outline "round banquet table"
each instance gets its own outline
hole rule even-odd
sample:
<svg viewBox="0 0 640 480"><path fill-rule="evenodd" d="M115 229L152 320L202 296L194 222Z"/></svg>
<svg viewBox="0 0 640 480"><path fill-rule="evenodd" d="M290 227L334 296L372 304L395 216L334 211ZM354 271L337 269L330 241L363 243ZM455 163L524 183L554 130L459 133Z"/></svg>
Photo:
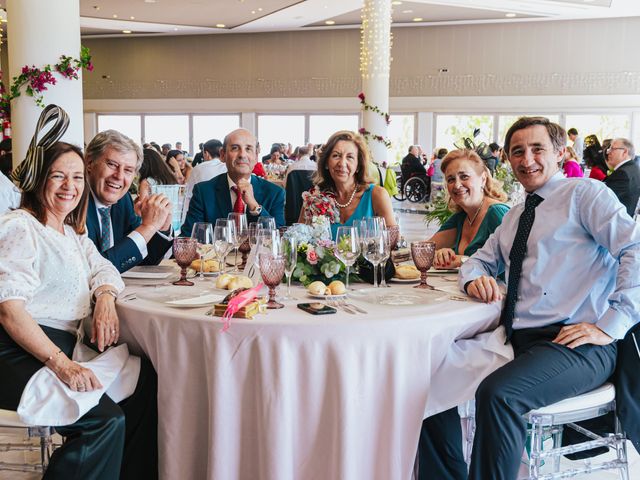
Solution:
<svg viewBox="0 0 640 480"><path fill-rule="evenodd" d="M167 480L180 478L222 480L411 479L424 410L441 411L467 400L447 391L447 378L436 380L439 372L463 372L471 378L484 374L470 361L461 369L447 365L448 354L457 341L497 327L500 305L460 300L443 293L440 300L412 306L387 306L349 299L368 314L351 314L339 309L337 314L313 316L295 307L297 303L313 301L300 286L291 289L297 300L286 301L284 309L270 310L251 319L233 319L230 329L222 334L220 318L204 315L208 308L174 309L158 301L144 300L145 293L162 288L129 284L123 295L138 292L137 298L117 301L122 337L133 351L142 351L150 358L158 374L159 441L160 477ZM213 287L213 282L205 280L193 287L161 287L183 291L186 297L197 295L200 289ZM430 283L461 295L452 279L430 277ZM411 289L412 285L394 285L393 290Z"/></svg>

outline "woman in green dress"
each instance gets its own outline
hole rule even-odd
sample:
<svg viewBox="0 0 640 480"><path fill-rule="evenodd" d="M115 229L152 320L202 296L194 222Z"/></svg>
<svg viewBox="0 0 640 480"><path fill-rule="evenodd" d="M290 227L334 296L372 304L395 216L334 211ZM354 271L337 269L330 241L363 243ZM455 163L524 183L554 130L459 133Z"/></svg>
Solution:
<svg viewBox="0 0 640 480"><path fill-rule="evenodd" d="M449 208L455 213L442 225L440 229L430 240L436 242L437 249L434 261L434 268L446 269L459 267L466 258L482 247L488 238L500 224L509 207L505 203L507 196L498 181L494 180L485 164L475 151L466 149L450 151L443 160L441 167L449 196Z"/></svg>

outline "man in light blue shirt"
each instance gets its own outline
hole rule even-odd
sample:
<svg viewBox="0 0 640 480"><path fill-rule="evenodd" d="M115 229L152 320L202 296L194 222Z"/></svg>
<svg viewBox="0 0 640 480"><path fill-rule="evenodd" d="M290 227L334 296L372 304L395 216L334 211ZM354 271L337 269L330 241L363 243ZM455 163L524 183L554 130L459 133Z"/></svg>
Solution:
<svg viewBox="0 0 640 480"><path fill-rule="evenodd" d="M529 411L599 387L612 375L616 362L616 344L637 321L640 308L640 230L611 191L603 183L581 178L565 179L559 169L566 142L566 134L562 128L541 117L523 117L508 130L505 140L505 149L514 172L528 194L526 202L511 209L491 237L461 268L459 284L469 295L488 303L503 300L495 277L506 271L507 291L501 321L514 348L515 359L486 378L476 392L476 434L468 479L512 480L516 478L526 438L526 423L521 415ZM441 421L445 447L434 446L440 440L427 437L424 424L421 439L421 455L439 457L441 471L431 477L426 475L419 478L467 478L465 472L447 467L442 458L451 453L446 447L456 429Z"/></svg>

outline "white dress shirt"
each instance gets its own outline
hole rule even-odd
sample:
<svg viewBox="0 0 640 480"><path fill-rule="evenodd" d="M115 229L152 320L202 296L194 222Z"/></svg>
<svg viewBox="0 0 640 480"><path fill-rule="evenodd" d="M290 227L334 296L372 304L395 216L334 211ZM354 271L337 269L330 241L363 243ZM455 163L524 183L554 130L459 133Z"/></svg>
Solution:
<svg viewBox="0 0 640 480"><path fill-rule="evenodd" d="M134 230L130 232L127 236L133 240L141 254L142 258L146 258L148 254L147 244L145 239L143 235L138 232ZM96 212L100 228L100 232L102 232L102 220L99 209L108 207L101 202L100 202L96 196L91 192L93 196L94 201L96 208ZM110 236L108 248L112 248L114 245L113 231L113 227L111 224L110 232ZM172 239L163 234L166 239L170 240Z"/></svg>

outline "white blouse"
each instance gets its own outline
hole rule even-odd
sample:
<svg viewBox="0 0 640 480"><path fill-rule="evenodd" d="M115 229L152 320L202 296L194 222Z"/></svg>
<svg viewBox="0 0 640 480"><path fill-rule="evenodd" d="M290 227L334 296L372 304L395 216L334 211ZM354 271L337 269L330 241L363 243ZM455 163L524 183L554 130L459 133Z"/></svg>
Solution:
<svg viewBox="0 0 640 480"><path fill-rule="evenodd" d="M75 333L80 321L91 315L91 299L95 289L106 284L111 285L119 292L125 288L117 269L100 254L91 240L85 235L77 235L71 226L65 225L63 234L41 223L29 213L23 210L15 210L0 217L0 303L14 299L24 299L26 309L38 324Z"/></svg>

